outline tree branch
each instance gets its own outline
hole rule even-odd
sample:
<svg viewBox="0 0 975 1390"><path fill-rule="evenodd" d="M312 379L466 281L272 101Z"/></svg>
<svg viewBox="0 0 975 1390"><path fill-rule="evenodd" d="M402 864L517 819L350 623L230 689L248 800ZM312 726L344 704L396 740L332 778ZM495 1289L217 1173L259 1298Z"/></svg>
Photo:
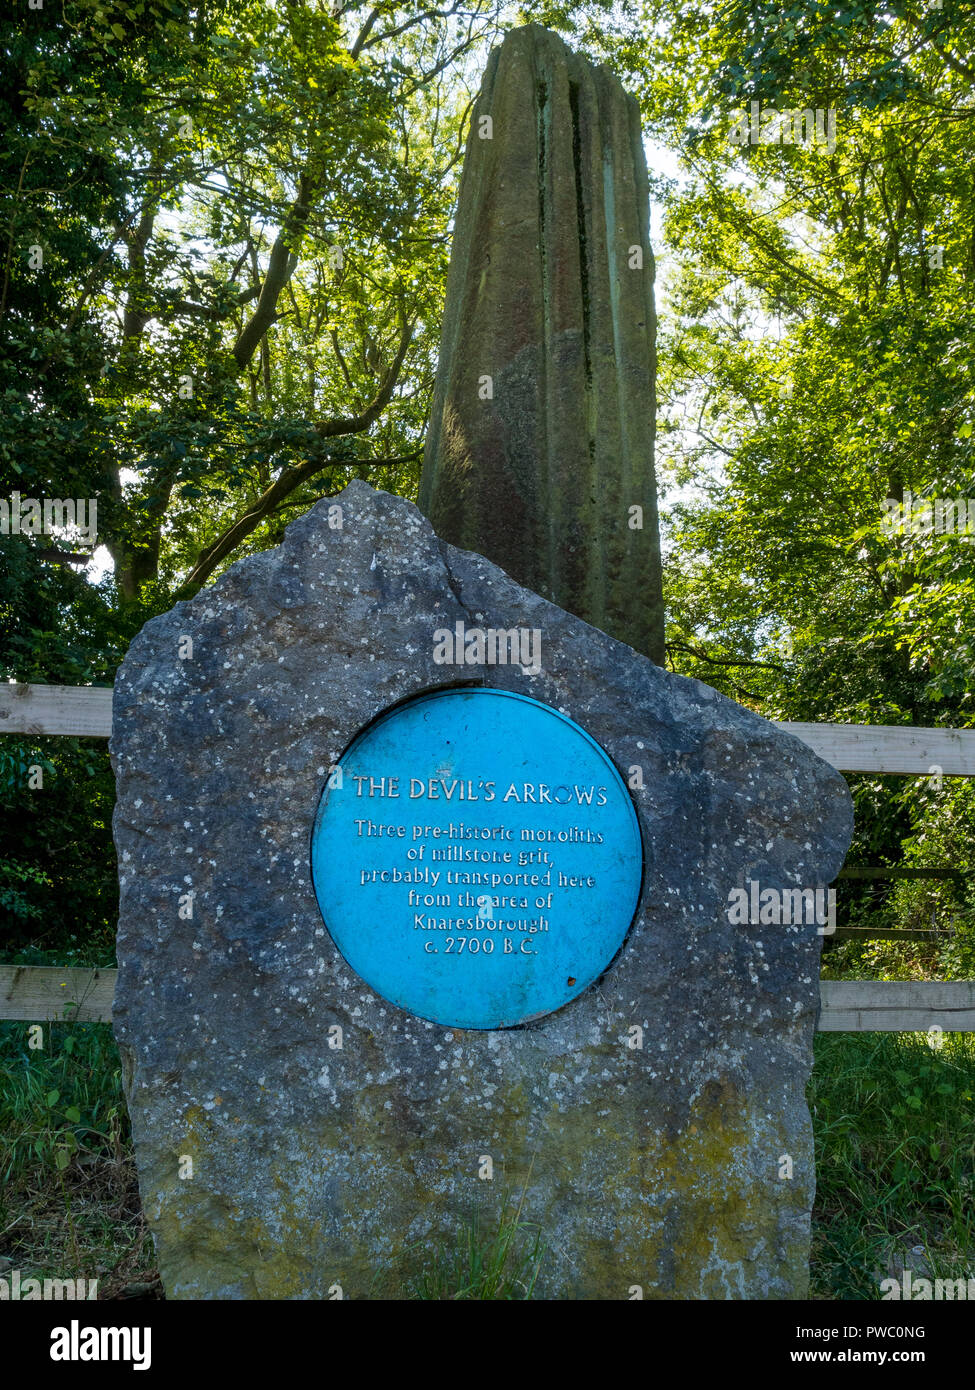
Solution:
<svg viewBox="0 0 975 1390"><path fill-rule="evenodd" d="M330 456L285 469L248 511L200 555L180 592L201 585L221 562L294 490L317 473L336 463ZM399 350L376 395L367 407L356 416L334 419L317 423L314 428L321 438L359 433L367 429L376 420L390 400L415 328L415 320L408 320L404 327Z"/></svg>
<svg viewBox="0 0 975 1390"><path fill-rule="evenodd" d="M112 240L99 257L88 279L80 299L68 319L63 331L65 338L73 328L95 288L100 270L123 236L136 215L134 211L116 230ZM50 370L56 360L53 354L38 369L38 375L43 376Z"/></svg>
<svg viewBox="0 0 975 1390"><path fill-rule="evenodd" d="M300 178L297 196L273 244L267 271L260 289L257 306L251 318L241 331L234 346L233 355L238 367L242 369L247 365L264 335L277 319L277 301L299 261L295 250L301 241L310 210L310 200L313 188L310 178L304 172Z"/></svg>
<svg viewBox="0 0 975 1390"><path fill-rule="evenodd" d="M378 9L373 9L366 19L350 51L350 56L354 62L360 54L368 39L369 34L380 16Z"/></svg>
<svg viewBox="0 0 975 1390"><path fill-rule="evenodd" d="M788 680L789 676L787 669L778 664L753 660L725 659L712 657L700 650L684 644L669 641L666 645L667 651L682 651L694 656L699 659L715 665L735 667L753 667L769 669L779 672Z"/></svg>
<svg viewBox="0 0 975 1390"><path fill-rule="evenodd" d="M255 286L245 291L242 291L223 309L182 299L175 300L165 308L171 313L194 314L213 321L221 321L229 316L237 309L256 299L260 292L260 286ZM164 316L162 311L157 311L151 317L160 318Z"/></svg>
<svg viewBox="0 0 975 1390"><path fill-rule="evenodd" d="M332 327L329 332L335 354L350 394L355 395L355 389L344 357L341 351L336 330Z"/></svg>
<svg viewBox="0 0 975 1390"><path fill-rule="evenodd" d="M43 563L55 563L61 565L77 566L86 567L91 561L93 552L89 551L82 553L68 552L56 546L51 546L41 551L37 551L37 557Z"/></svg>
<svg viewBox="0 0 975 1390"><path fill-rule="evenodd" d="M404 32L428 19L435 18L447 18L456 13L458 7L456 3L449 10L435 9L429 9L409 18L399 25L381 32L372 39L368 39L368 32L365 25L352 53L353 58L357 57L362 48L369 47L398 36ZM373 11L367 24L370 29L378 16L376 11ZM368 42L364 41L364 35Z"/></svg>
<svg viewBox="0 0 975 1390"><path fill-rule="evenodd" d="M398 352L371 403L356 415L316 423L315 428L321 437L359 433L367 429L379 416L390 401L416 326L416 319L411 319L405 323Z"/></svg>

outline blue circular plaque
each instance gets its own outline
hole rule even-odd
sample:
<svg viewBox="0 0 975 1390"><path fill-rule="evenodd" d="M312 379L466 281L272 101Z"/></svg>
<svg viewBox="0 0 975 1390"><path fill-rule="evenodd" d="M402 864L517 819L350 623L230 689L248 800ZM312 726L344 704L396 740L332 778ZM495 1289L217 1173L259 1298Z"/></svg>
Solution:
<svg viewBox="0 0 975 1390"><path fill-rule="evenodd" d="M535 700L507 692L478 688L441 691L414 698L379 717L356 737L331 773L319 806L312 838L312 873L316 896L328 931L345 960L377 994L415 1015L450 1027L497 1030L527 1022L559 1008L591 985L619 951L637 907L642 879L642 847L637 818L626 787L604 750L573 721Z"/></svg>

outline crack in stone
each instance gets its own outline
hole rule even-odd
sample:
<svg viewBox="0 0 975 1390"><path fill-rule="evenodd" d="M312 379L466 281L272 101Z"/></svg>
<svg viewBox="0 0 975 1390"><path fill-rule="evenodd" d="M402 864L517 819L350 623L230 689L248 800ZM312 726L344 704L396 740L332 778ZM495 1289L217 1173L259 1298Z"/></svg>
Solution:
<svg viewBox="0 0 975 1390"><path fill-rule="evenodd" d="M445 548L447 543L435 536L436 541L443 563L448 585L456 600L472 627L477 625L474 616L462 596L460 589L451 569Z"/></svg>

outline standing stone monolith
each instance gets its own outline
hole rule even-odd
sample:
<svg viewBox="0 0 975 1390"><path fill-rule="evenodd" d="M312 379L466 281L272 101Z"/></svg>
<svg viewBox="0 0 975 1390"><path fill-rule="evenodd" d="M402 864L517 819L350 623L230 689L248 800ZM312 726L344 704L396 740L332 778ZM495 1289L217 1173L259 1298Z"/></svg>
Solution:
<svg viewBox="0 0 975 1390"><path fill-rule="evenodd" d="M443 540L485 555L521 583L662 664L664 634L655 473L655 322L648 183L638 105L611 72L572 52L558 36L534 24L512 31L490 56L471 119L455 223L438 368L418 502Z"/></svg>
<svg viewBox="0 0 975 1390"><path fill-rule="evenodd" d="M800 1298L806 1293L814 1167L806 1095L819 997L820 938L815 920L794 908L834 879L848 846L853 815L845 781L799 740L698 682L677 676L518 584L487 560L441 542L413 504L357 482L290 525L279 548L238 561L209 589L145 624L115 679L111 751L119 788L114 824L121 888L115 1021L143 1200L168 1298L409 1298L464 1260L474 1219L487 1237L509 1199L543 1241L535 1296L554 1299L724 1299ZM413 697L438 700L459 687L529 698L538 720L571 721L612 773L557 770L527 725L508 736L492 783L484 781L484 728L443 743L401 739L395 767L363 769L350 750ZM481 1026L463 989L436 1022L424 982L493 985L523 961L526 989L504 1026ZM607 888L617 917L612 939L579 963L563 950ZM315 817L337 779L348 836L313 864ZM497 883L496 916L479 914L464 883ZM365 941L364 973L381 951L384 994L349 962ZM601 843L604 789L627 814ZM542 756L542 776L520 770Z"/></svg>

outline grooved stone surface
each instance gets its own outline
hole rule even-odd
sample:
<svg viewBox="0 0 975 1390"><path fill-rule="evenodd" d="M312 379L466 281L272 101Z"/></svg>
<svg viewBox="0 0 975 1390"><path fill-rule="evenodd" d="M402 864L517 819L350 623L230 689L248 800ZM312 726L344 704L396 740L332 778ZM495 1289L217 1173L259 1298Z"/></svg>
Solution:
<svg viewBox="0 0 975 1390"><path fill-rule="evenodd" d="M522 1220L538 1224L546 1249L535 1295L563 1299L624 1299L636 1283L648 1298L790 1298L805 1292L814 1153L804 1093L819 993L816 927L729 925L728 890L751 877L767 887L825 886L841 866L852 826L844 780L797 740L701 684L675 676L520 586L483 558L441 544L415 506L355 481L339 497L344 528L330 530L327 500L292 525L281 548L237 562L213 587L144 626L116 678L112 754L119 785L114 827L120 862L121 911L115 1016L144 1203L169 1298L274 1298L409 1297L419 1276L458 1251L475 1208L487 1229L507 1193L524 1197ZM462 680L523 693L565 712L602 745L627 781L639 766L644 786L632 791L644 839L645 877L640 909L619 957L589 991L533 1025L501 1032L463 1032L420 1021L371 993L338 954L322 924L310 877L309 837L328 769L366 722L396 701ZM540 630L542 668L437 666L432 634L456 624ZM781 1155L793 1158L793 1178L779 1179ZM179 901L192 891L193 918L180 917ZM343 1029L342 1050L328 1047L333 1025ZM184 638L193 638L192 660L178 656ZM495 1178L477 1178L489 1154Z"/></svg>
<svg viewBox="0 0 975 1390"><path fill-rule="evenodd" d="M522 583L663 664L664 627L655 476L655 352L654 265L649 240L649 191L638 104L609 69L575 53L555 34L534 24L512 30L490 55L471 119L453 235L439 361L418 504L444 540L484 554ZM642 508L642 526L631 526L633 506Z"/></svg>

